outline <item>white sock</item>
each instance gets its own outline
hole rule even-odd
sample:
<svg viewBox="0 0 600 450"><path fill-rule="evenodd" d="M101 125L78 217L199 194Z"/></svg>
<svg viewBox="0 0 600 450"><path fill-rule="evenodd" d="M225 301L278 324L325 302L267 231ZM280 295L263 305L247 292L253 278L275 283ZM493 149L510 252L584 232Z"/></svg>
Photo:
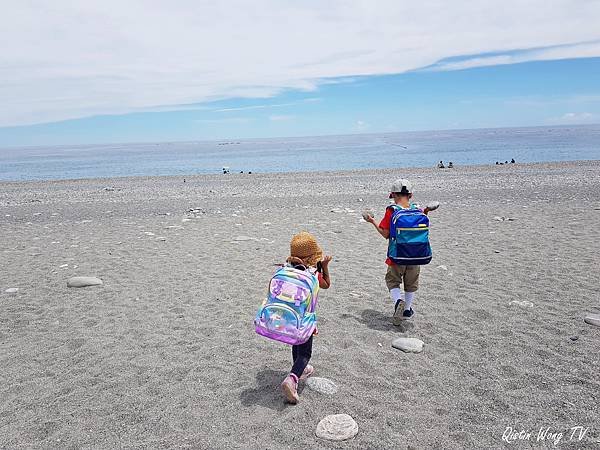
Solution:
<svg viewBox="0 0 600 450"><path fill-rule="evenodd" d="M391 298L394 303L394 306L398 301L399 300L404 300L404 292L399 288L394 288L390 290L390 294Z"/></svg>
<svg viewBox="0 0 600 450"><path fill-rule="evenodd" d="M405 311L411 309L412 303L414 299L416 293L414 292L406 292L405 295L405 300L404 309Z"/></svg>

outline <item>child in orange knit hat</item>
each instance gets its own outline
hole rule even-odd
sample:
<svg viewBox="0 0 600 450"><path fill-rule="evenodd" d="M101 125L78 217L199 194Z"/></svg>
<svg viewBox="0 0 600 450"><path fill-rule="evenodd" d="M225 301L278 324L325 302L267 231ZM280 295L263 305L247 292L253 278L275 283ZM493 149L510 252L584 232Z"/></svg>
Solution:
<svg viewBox="0 0 600 450"><path fill-rule="evenodd" d="M328 256L323 257L323 253L314 236L307 232L302 232L293 236L290 245L290 255L287 259L287 263L298 269L307 270L318 276L320 289L328 289L330 285L329 269L328 267L332 257ZM292 355L293 365L289 374L282 383L281 387L288 402L295 404L300 400L297 391L298 381L306 379L314 373L314 368L309 363L312 353L313 335L308 341L300 345L292 345Z"/></svg>

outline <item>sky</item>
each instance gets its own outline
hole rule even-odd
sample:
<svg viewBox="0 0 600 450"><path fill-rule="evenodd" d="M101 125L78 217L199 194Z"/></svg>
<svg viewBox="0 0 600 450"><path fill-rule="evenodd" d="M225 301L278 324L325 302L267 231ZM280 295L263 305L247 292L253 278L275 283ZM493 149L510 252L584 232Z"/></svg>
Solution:
<svg viewBox="0 0 600 450"><path fill-rule="evenodd" d="M182 141L466 128L600 123L600 0L458 1L413 2L394 0L362 1L225 0L221 2L182 0L176 2L95 0L85 2L31 0L4 5L0 21L0 38L4 44L0 58L0 147L121 142Z"/></svg>

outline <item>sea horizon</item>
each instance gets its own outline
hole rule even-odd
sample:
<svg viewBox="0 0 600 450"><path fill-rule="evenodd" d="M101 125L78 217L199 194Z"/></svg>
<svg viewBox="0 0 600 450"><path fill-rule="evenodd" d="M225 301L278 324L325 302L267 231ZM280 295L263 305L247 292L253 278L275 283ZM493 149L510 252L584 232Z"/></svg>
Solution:
<svg viewBox="0 0 600 450"><path fill-rule="evenodd" d="M232 172L276 173L404 167L408 168L433 167L441 160L446 164L451 161L455 165L482 165L508 162L514 158L517 162L532 163L589 160L600 160L600 124L511 127L344 134L271 138L231 138L216 140L145 142L8 147L0 148L0 181L55 180L144 176L172 176L222 173L224 166Z"/></svg>

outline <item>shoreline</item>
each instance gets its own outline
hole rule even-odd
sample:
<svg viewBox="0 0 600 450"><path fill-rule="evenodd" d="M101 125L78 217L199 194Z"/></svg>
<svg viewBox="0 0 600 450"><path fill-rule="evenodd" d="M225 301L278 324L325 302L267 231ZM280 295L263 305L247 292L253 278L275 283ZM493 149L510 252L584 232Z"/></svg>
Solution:
<svg viewBox="0 0 600 450"><path fill-rule="evenodd" d="M451 168L440 169L436 167L393 167L322 171L265 172L240 173L234 172L228 174L216 173L208 173L173 175L140 175L117 177L74 178L56 179L0 180L0 186L9 185L51 183L51 184L118 181L153 180L180 180L184 178L188 180L201 179L219 179L224 176L233 178L237 176L254 177L272 176L276 177L287 176L308 176L312 174L316 176L331 175L359 175L363 173L379 172L383 173L398 172L449 172L465 170L478 171L495 168L501 170L508 168L549 168L555 166L579 166L585 164L600 165L600 159L593 159L589 160L550 161L536 162L531 162L497 165L495 163L489 164L457 165Z"/></svg>

